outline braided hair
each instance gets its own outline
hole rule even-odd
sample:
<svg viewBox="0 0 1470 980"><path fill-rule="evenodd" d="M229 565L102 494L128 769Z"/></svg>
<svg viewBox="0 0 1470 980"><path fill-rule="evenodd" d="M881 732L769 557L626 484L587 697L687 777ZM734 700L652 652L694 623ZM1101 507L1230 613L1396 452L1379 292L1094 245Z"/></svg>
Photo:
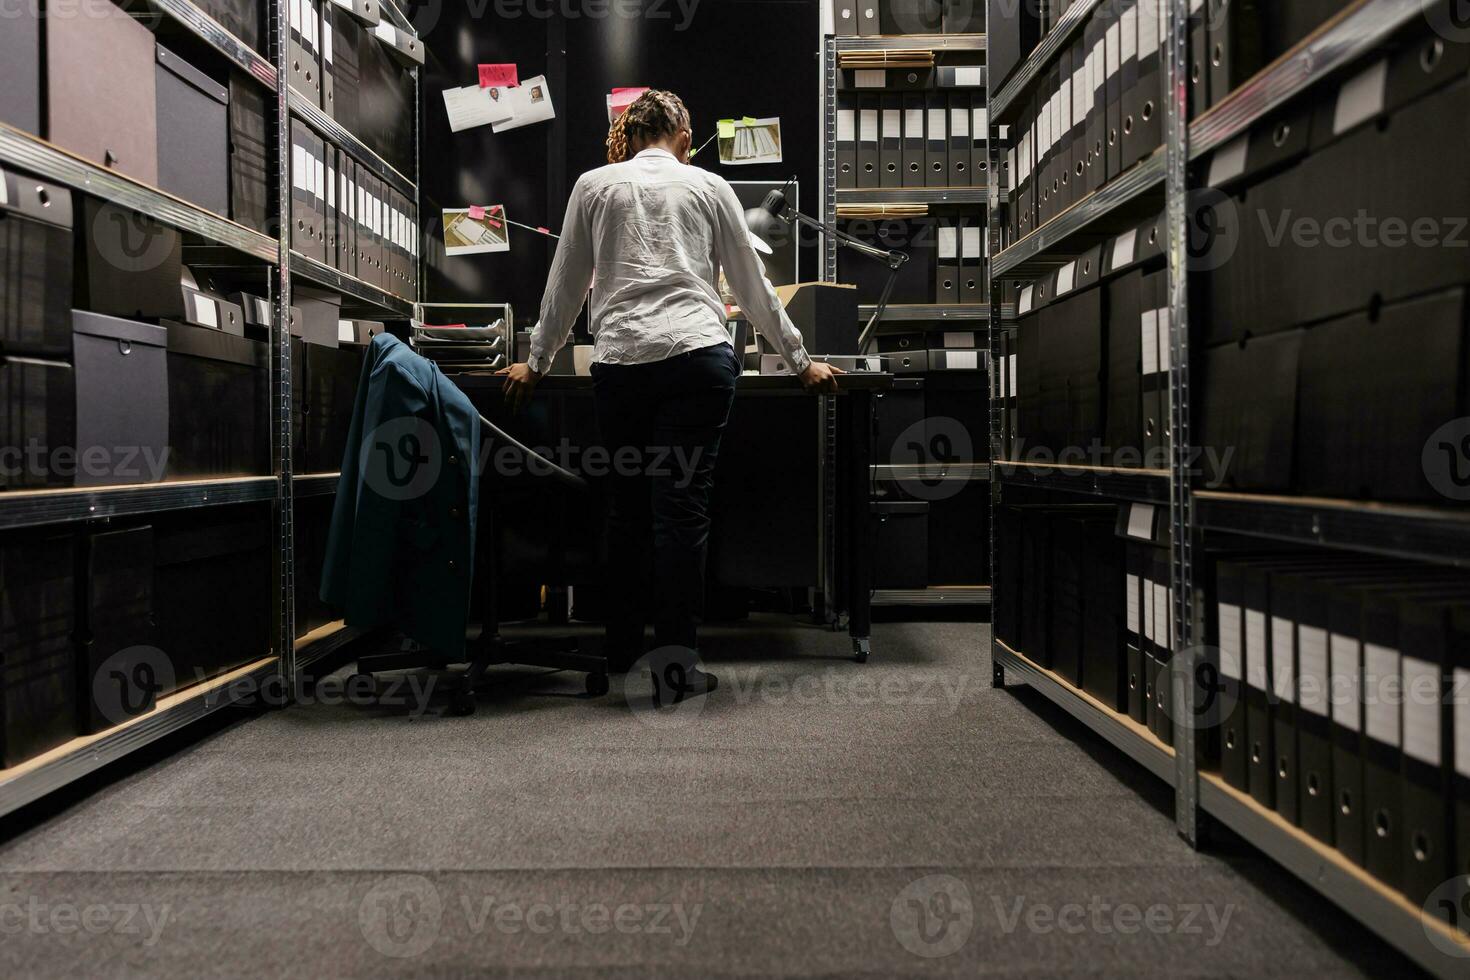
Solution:
<svg viewBox="0 0 1470 980"><path fill-rule="evenodd" d="M668 91L651 89L641 94L614 122L610 128L606 142L608 163L624 162L632 157L635 146L644 146L677 133L690 126L690 117L684 104L678 96Z"/></svg>

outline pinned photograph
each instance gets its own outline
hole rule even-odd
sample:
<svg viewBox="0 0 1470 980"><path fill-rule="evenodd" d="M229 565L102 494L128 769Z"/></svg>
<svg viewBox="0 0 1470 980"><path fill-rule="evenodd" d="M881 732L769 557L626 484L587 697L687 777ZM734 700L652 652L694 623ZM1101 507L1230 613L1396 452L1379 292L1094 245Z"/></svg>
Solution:
<svg viewBox="0 0 1470 980"><path fill-rule="evenodd" d="M452 132L460 132L471 128L508 122L513 118L515 110L508 94L514 90L495 87L481 87L477 85L445 90L443 96Z"/></svg>
<svg viewBox="0 0 1470 980"><path fill-rule="evenodd" d="M512 114L510 119L493 124L493 131L497 133L533 123L555 119L555 112L549 88L545 76L537 76L523 81L516 87L500 89L499 103L510 108Z"/></svg>
<svg viewBox="0 0 1470 980"><path fill-rule="evenodd" d="M487 207L473 207L461 209L447 209L442 212L446 252L449 257L509 251L508 225L502 205Z"/></svg>
<svg viewBox="0 0 1470 980"><path fill-rule="evenodd" d="M779 117L761 118L745 117L739 120L721 120L719 124L718 141L720 163L728 165L778 164L782 162L782 148L780 122Z"/></svg>

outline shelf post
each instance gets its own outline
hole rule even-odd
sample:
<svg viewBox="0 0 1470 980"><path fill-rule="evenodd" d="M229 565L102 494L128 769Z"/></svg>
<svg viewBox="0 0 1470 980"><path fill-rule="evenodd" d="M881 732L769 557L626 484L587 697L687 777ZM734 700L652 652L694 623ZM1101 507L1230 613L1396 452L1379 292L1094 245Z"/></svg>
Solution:
<svg viewBox="0 0 1470 980"><path fill-rule="evenodd" d="M292 690L296 673L294 595L294 508L292 426L292 388L290 315L291 295L289 204L292 190L290 181L289 34L288 8L284 0L278 0L271 6L272 44L277 72L276 105L276 168L278 255L270 294L273 301L270 419L273 471L278 484L273 509L276 559L272 566L273 619L278 662L284 692Z"/></svg>

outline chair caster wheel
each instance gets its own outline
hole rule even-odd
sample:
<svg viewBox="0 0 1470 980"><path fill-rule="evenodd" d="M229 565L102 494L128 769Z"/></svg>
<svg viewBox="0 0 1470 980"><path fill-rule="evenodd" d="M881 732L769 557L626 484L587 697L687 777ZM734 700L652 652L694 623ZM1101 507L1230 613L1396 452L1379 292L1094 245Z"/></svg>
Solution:
<svg viewBox="0 0 1470 980"><path fill-rule="evenodd" d="M865 663L869 660L870 646L870 641L866 638L854 638L852 641L854 660L858 663Z"/></svg>
<svg viewBox="0 0 1470 980"><path fill-rule="evenodd" d="M450 699L450 711L453 716L462 717L473 715L476 709L475 700L472 692L460 690L453 693Z"/></svg>
<svg viewBox="0 0 1470 980"><path fill-rule="evenodd" d="M590 697L601 697L609 692L610 687L608 674L602 673L590 673L586 676L585 687L586 694Z"/></svg>

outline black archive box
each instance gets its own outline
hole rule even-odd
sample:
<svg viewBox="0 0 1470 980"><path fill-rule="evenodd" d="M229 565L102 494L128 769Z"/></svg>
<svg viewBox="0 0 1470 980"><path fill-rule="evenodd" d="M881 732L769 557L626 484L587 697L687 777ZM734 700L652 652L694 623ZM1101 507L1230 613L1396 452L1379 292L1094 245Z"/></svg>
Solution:
<svg viewBox="0 0 1470 980"><path fill-rule="evenodd" d="M293 339L292 345L294 451L296 471L302 473L328 473L340 470L344 456L364 353L358 346L329 347Z"/></svg>
<svg viewBox="0 0 1470 980"><path fill-rule="evenodd" d="M1200 444L1213 452L1222 470L1213 475L1217 488L1259 491L1290 491L1293 486L1297 431L1298 376L1304 333L1298 330L1276 335L1249 338L1245 342L1212 348L1203 354L1201 384Z"/></svg>
<svg viewBox="0 0 1470 980"><path fill-rule="evenodd" d="M159 482L167 458L169 409L166 348L167 332L163 327L73 309L73 362L75 370L76 468L75 484L81 486Z"/></svg>
<svg viewBox="0 0 1470 980"><path fill-rule="evenodd" d="M154 708L160 689L171 688L172 667L167 654L157 646L153 582L154 542L152 525L91 534L85 544L85 577L82 587L84 616L79 645L77 680L78 725L83 735L110 729Z"/></svg>
<svg viewBox="0 0 1470 980"><path fill-rule="evenodd" d="M185 311L181 285L183 246L180 232L147 216L92 197L84 197L76 243L75 305L89 311L123 317L183 319Z"/></svg>
<svg viewBox="0 0 1470 980"><path fill-rule="evenodd" d="M1017 3L1006 0L988 0L987 30L987 64L992 82L992 90L998 90L1035 48L1041 39L1041 25L1038 13L1039 3L1027 0Z"/></svg>
<svg viewBox="0 0 1470 980"><path fill-rule="evenodd" d="M75 544L71 534L10 534L0 541L0 669L0 765L11 767L65 742L77 734L75 703Z"/></svg>
<svg viewBox="0 0 1470 980"><path fill-rule="evenodd" d="M271 233L272 208L268 180L268 160L267 147L270 141L267 131L266 97L264 91L251 80L236 72L231 75L229 90L230 216L235 221L262 233Z"/></svg>
<svg viewBox="0 0 1470 980"><path fill-rule="evenodd" d="M185 324L166 322L167 340L170 456L168 463L169 478L180 479L241 475L261 475L269 472L268 385L269 349L265 342Z"/></svg>
<svg viewBox="0 0 1470 980"><path fill-rule="evenodd" d="M32 134L40 134L41 130L41 19L39 2L17 3L7 12L5 30L0 32L0 122Z"/></svg>
<svg viewBox="0 0 1470 980"><path fill-rule="evenodd" d="M0 207L0 268L6 271L0 278L0 342L8 352L65 356L71 344L68 317L73 292L73 213L71 193L64 188L6 169L0 169L0 178L5 188Z"/></svg>
<svg viewBox="0 0 1470 980"><path fill-rule="evenodd" d="M213 18L229 32L255 50L263 52L262 33L262 15L263 5L260 0L198 0L198 6Z"/></svg>
<svg viewBox="0 0 1470 980"><path fill-rule="evenodd" d="M156 96L157 100L158 184L161 189L217 214L228 215L230 211L230 162L229 89L160 44L157 48Z"/></svg>

